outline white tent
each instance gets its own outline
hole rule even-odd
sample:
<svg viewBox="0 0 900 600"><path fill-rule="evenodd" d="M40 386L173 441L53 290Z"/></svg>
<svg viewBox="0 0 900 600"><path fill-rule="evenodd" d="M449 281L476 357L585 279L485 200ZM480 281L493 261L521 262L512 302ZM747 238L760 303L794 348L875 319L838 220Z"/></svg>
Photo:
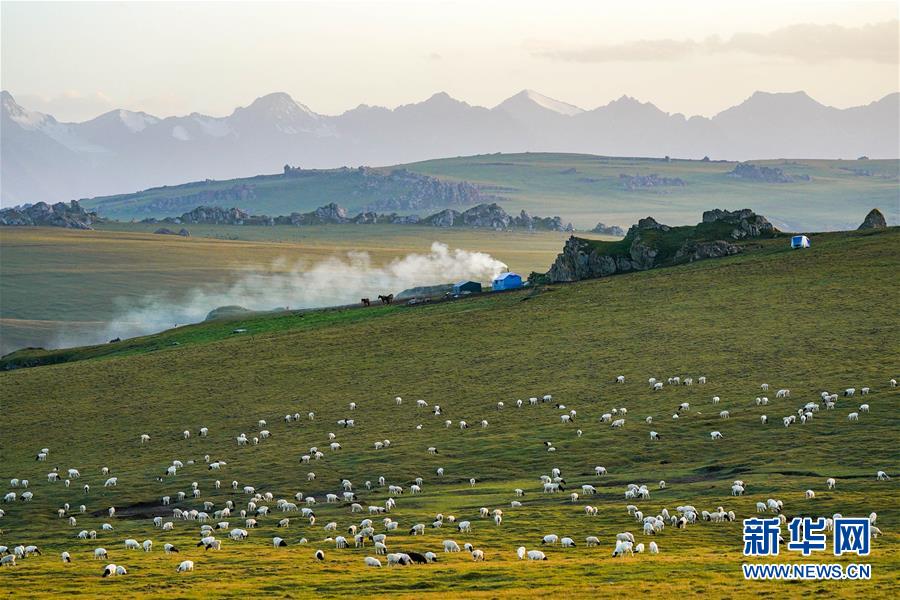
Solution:
<svg viewBox="0 0 900 600"><path fill-rule="evenodd" d="M804 248L810 248L810 241L808 237L804 235L799 235L791 237L791 246L793 249Z"/></svg>

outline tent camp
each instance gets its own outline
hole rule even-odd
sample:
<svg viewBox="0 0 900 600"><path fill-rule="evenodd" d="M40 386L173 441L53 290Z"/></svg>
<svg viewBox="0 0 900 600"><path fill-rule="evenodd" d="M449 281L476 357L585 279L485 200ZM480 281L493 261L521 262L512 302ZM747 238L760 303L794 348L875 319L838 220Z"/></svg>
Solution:
<svg viewBox="0 0 900 600"><path fill-rule="evenodd" d="M810 241L808 237L803 235L798 236L793 236L791 239L791 246L793 249L804 248L810 248Z"/></svg>
<svg viewBox="0 0 900 600"><path fill-rule="evenodd" d="M523 286L521 275L511 272L505 272L492 281L492 289L495 291L513 289L519 288Z"/></svg>
<svg viewBox="0 0 900 600"><path fill-rule="evenodd" d="M453 294L456 295L467 293L478 293L482 292L482 287L481 283L469 280L459 282L453 285Z"/></svg>

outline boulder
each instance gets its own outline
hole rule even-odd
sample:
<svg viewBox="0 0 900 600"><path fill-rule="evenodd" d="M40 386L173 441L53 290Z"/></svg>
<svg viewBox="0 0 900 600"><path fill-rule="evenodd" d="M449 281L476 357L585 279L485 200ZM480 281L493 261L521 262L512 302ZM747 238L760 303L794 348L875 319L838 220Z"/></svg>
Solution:
<svg viewBox="0 0 900 600"><path fill-rule="evenodd" d="M886 220L882 212L878 209L874 207L866 216L863 222L858 228L858 230L877 229L882 229L887 228Z"/></svg>

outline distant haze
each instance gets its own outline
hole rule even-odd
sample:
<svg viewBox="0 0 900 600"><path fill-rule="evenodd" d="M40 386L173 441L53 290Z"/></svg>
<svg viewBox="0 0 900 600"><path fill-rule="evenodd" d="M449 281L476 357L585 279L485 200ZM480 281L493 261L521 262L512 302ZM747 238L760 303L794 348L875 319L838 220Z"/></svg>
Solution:
<svg viewBox="0 0 900 600"><path fill-rule="evenodd" d="M761 90L779 92L803 90L824 104L841 108L864 104L898 90L898 11L896 2L789 0L718 0L605 2L596 0L514 0L491 2L468 0L333 0L326 2L64 2L3 2L0 34L2 83L23 105L66 121L84 121L117 107L164 116L198 112L220 117L270 91L285 91L320 114L335 115L365 103L393 108L442 91L476 105L495 106L515 90L531 88L590 110L626 94L654 103L666 112L711 116Z"/></svg>

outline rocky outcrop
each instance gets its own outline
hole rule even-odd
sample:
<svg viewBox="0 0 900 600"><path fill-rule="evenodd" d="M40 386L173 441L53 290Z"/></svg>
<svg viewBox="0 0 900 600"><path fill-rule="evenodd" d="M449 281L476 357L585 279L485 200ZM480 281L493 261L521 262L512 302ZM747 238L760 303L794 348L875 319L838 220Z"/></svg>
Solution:
<svg viewBox="0 0 900 600"><path fill-rule="evenodd" d="M625 190L633 191L639 189L643 189L663 187L682 187L686 185L685 181L679 178L675 178L661 177L656 174L644 175L635 175L619 174L619 180Z"/></svg>
<svg viewBox="0 0 900 600"><path fill-rule="evenodd" d="M190 232L185 228L181 228L178 232L174 231L167 228L160 228L153 232L154 234L167 235L176 235L184 237L190 237Z"/></svg>
<svg viewBox="0 0 900 600"><path fill-rule="evenodd" d="M791 183L799 181L810 181L809 175L801 175L793 176L785 174L783 170L779 168L755 165L750 163L738 163L731 172L727 174L728 176L754 182L771 183Z"/></svg>
<svg viewBox="0 0 900 600"><path fill-rule="evenodd" d="M720 209L714 209L703 213L703 223L726 223L734 227L730 234L731 238L736 240L751 237L757 237L770 235L779 232L764 216L758 215L748 208L735 211L731 211Z"/></svg>
<svg viewBox="0 0 900 600"><path fill-rule="evenodd" d="M384 197L366 206L367 211L412 211L432 209L436 207L468 206L482 203L499 197L482 193L478 187L468 182L449 182L425 175L414 173L405 169L396 169L387 174L376 170L363 167L357 170L362 180L359 185L368 192L384 193Z"/></svg>
<svg viewBox="0 0 900 600"><path fill-rule="evenodd" d="M886 219L879 209L875 208L868 213L863 222L858 228L858 230L877 229L883 229L887 227Z"/></svg>
<svg viewBox="0 0 900 600"><path fill-rule="evenodd" d="M35 226L58 227L87 230L93 229L92 224L97 221L97 213L85 211L78 202L74 200L68 203L61 202L50 205L42 201L32 205L24 205L0 210L0 226Z"/></svg>
<svg viewBox="0 0 900 600"><path fill-rule="evenodd" d="M204 190L200 192L165 195L164 188L158 188L146 191L159 192L160 196L150 202L134 208L134 212L149 213L172 213L179 210L187 210L191 207L206 206L223 206L246 205L251 204L257 200L255 186L247 184L239 184L226 189L216 190ZM192 185L204 185L205 181L176 187L179 191L187 189Z"/></svg>
<svg viewBox="0 0 900 600"><path fill-rule="evenodd" d="M238 225L290 225L295 226L341 224L372 224L383 223L401 225L431 225L437 227L465 227L501 230L517 228L557 231L574 231L571 223L564 225L560 216L546 217L531 216L524 209L517 218L511 216L498 204L481 204L462 212L448 208L423 219L416 215L380 214L373 211L362 212L350 218L345 209L333 202L308 213L295 213L285 216L252 215L242 209L201 206L183 214L179 217L170 217L159 220L152 218L144 219L142 223Z"/></svg>
<svg viewBox="0 0 900 600"><path fill-rule="evenodd" d="M623 240L611 242L584 239L571 236L545 276L535 275L535 279L551 282L568 282L666 266L733 255L741 252L741 247L733 242L748 238L771 237L778 231L764 218L747 209L733 212L716 209L704 213L702 222L695 226L673 228L658 222L651 217L641 219L629 229Z"/></svg>
<svg viewBox="0 0 900 600"><path fill-rule="evenodd" d="M178 219L164 219L163 222L169 222L189 224L239 225L269 225L274 224L270 218L264 215L257 216L251 215L245 211L238 208L224 208L217 206L199 206L183 214Z"/></svg>
<svg viewBox="0 0 900 600"><path fill-rule="evenodd" d="M594 233L619 237L623 237L625 235L625 231L621 227L613 225L607 225L601 222L600 222L590 231Z"/></svg>
<svg viewBox="0 0 900 600"><path fill-rule="evenodd" d="M687 241L676 253L675 258L678 263L686 259L690 262L712 258L719 258L730 255L737 254L741 251L739 247L732 243L722 240L718 240L710 242L703 242Z"/></svg>
<svg viewBox="0 0 900 600"><path fill-rule="evenodd" d="M461 213L452 209L445 209L428 217L423 220L423 223L438 227L447 228L456 226L462 223L461 218Z"/></svg>

